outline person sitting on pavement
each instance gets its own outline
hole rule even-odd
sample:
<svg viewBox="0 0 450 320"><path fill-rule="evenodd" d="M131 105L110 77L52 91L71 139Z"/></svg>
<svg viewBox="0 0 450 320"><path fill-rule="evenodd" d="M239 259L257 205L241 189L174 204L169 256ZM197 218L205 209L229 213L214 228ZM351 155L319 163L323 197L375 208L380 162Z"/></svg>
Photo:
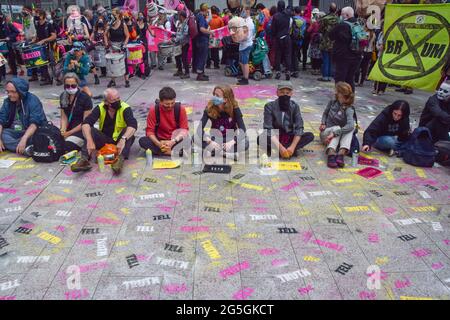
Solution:
<svg viewBox="0 0 450 320"><path fill-rule="evenodd" d="M344 156L349 152L355 126L355 110L353 106L354 100L354 94L350 85L344 82L337 82L335 91L336 95L334 99L329 102L323 114L321 124L319 128L321 141L326 145L326 153L328 156L328 160L327 164L329 168L345 167Z"/></svg>
<svg viewBox="0 0 450 320"><path fill-rule="evenodd" d="M420 117L419 126L427 127L430 131L432 136L433 142L442 141L450 141L450 80L448 80L443 82L435 94L428 99Z"/></svg>
<svg viewBox="0 0 450 320"><path fill-rule="evenodd" d="M95 152L101 149L106 144L113 144L117 146L118 152L118 159L111 167L115 174L120 173L123 166L124 159L128 159L131 147L135 139L134 134L137 129L137 121L133 115L132 110L127 103L121 101L119 93L116 89L109 88L104 91L104 101L94 108L91 114L83 121L82 128L84 139L84 144L81 151L82 157L70 167L73 172L87 171L92 168L89 161L91 157L95 156ZM93 128L97 120L99 123L99 129Z"/></svg>
<svg viewBox="0 0 450 320"><path fill-rule="evenodd" d="M91 112L93 107L91 97L79 89L79 85L80 81L78 77L75 73L67 73L64 77L63 81L64 85L64 91L60 96L61 121L60 126L61 133L65 139L65 145L66 143L65 151L69 152L73 150L81 150L84 143L83 135L81 127L82 123Z"/></svg>
<svg viewBox="0 0 450 320"><path fill-rule="evenodd" d="M398 100L385 108L371 123L368 128L364 131L362 151L370 151L372 147L374 147L382 151L387 151L389 156L393 156L397 151L401 149L402 144L407 140L410 132L410 119L409 121L410 110L409 103L403 100Z"/></svg>
<svg viewBox="0 0 450 320"><path fill-rule="evenodd" d="M222 86L216 86L213 91L213 96L204 111L201 121L201 126L198 126L198 136L201 137L203 150L208 147L213 152L223 152L223 157L230 153L234 156L238 151L241 152L248 149L249 143L245 133L246 129L243 119L242 113L235 98L232 88L227 85ZM216 134L207 135L204 129L209 119L211 122L211 129L215 130L222 138L219 143L214 140L217 139ZM227 130L232 131L231 135Z"/></svg>
<svg viewBox="0 0 450 320"><path fill-rule="evenodd" d="M264 108L264 122L263 127L266 132L258 137L258 144L260 145L264 142L260 140L265 138L268 144L265 151L270 158L271 155L271 145L275 146L278 150L282 158L287 159L298 155L299 150L314 140L314 135L310 132L304 132L304 127L299 105L291 99L294 93L292 83L288 81L278 85L277 92L278 99L274 101L267 103ZM274 134L271 130L279 130L279 135Z"/></svg>
<svg viewBox="0 0 450 320"><path fill-rule="evenodd" d="M32 156L32 150L31 139L38 127L44 125L47 121L42 104L38 97L29 92L29 85L27 81L21 78L16 77L6 83L5 88L8 96L3 102L0 112L0 152L7 150L28 156Z"/></svg>
<svg viewBox="0 0 450 320"><path fill-rule="evenodd" d="M172 149L185 138L187 137L189 129L187 115L185 108L175 101L176 97L176 93L174 89L170 87L163 87L159 92L159 101L157 100L154 107L150 107L150 108L147 118L146 136L139 139L139 145L145 150L150 149L154 155L163 155L170 156L172 153Z"/></svg>
<svg viewBox="0 0 450 320"><path fill-rule="evenodd" d="M65 74L69 72L75 72L80 80L79 86L81 89L83 91L91 97L92 97L92 93L88 87L86 78L89 73L91 65L90 57L87 53L84 45L80 42L75 42L71 51L66 55L64 63L63 72Z"/></svg>

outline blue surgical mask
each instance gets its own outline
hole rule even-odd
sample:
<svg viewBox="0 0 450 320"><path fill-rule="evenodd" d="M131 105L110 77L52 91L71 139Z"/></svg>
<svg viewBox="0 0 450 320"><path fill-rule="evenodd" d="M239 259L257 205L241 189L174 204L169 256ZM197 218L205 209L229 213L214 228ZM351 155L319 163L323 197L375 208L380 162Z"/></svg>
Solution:
<svg viewBox="0 0 450 320"><path fill-rule="evenodd" d="M216 96L213 96L211 100L214 105L217 106L222 105L224 103L224 99L220 97Z"/></svg>

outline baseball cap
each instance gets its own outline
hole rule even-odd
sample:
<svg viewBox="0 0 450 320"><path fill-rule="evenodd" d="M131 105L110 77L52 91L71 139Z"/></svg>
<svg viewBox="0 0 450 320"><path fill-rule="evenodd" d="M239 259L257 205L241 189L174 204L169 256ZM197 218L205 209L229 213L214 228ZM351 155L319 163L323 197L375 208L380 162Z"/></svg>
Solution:
<svg viewBox="0 0 450 320"><path fill-rule="evenodd" d="M288 89L293 90L293 86L291 82L289 81L283 81L278 84L277 90L286 89Z"/></svg>

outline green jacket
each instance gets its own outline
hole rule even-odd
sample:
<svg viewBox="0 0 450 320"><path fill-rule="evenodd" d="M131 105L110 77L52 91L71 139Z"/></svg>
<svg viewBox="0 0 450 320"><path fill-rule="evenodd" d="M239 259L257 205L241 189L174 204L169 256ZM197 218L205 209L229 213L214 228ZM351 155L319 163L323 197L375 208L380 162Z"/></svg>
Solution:
<svg viewBox="0 0 450 320"><path fill-rule="evenodd" d="M333 47L333 42L330 38L329 35L331 31L334 27L339 21L339 19L336 15L332 14L328 14L320 19L319 22L319 31L322 35L320 44L319 45L320 50L327 51L331 51Z"/></svg>

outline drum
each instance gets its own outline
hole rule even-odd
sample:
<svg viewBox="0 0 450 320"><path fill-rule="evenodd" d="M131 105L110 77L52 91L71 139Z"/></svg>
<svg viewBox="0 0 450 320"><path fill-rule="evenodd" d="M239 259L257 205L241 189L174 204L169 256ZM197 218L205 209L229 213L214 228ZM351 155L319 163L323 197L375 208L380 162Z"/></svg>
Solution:
<svg viewBox="0 0 450 320"><path fill-rule="evenodd" d="M182 53L182 48L181 44L177 44L179 45L174 45L173 50L173 56L176 56L174 57L181 55Z"/></svg>
<svg viewBox="0 0 450 320"><path fill-rule="evenodd" d="M7 42L1 41L0 44L0 53L7 53L9 52Z"/></svg>
<svg viewBox="0 0 450 320"><path fill-rule="evenodd" d="M23 48L21 52L21 56L25 65L27 69L31 69L44 66L48 64L49 64L49 62L47 52L47 48L46 46L36 45L32 45L27 47L23 47Z"/></svg>
<svg viewBox="0 0 450 320"><path fill-rule="evenodd" d="M174 45L169 43L160 43L159 45L158 43L159 54L164 57L172 56L173 54L174 49Z"/></svg>
<svg viewBox="0 0 450 320"><path fill-rule="evenodd" d="M91 51L91 54L92 60L96 67L106 67L106 61L105 57L106 53L106 50L104 46L97 46L96 45L95 50Z"/></svg>
<svg viewBox="0 0 450 320"><path fill-rule="evenodd" d="M131 43L126 46L127 50L127 64L130 65L137 65L142 63L143 61L143 47L141 44L135 43Z"/></svg>
<svg viewBox="0 0 450 320"><path fill-rule="evenodd" d="M115 77L119 77L125 75L126 70L125 69L125 65L124 58L125 60L125 55L120 53L109 53L105 55L105 56L107 72L108 76L115 78Z"/></svg>

